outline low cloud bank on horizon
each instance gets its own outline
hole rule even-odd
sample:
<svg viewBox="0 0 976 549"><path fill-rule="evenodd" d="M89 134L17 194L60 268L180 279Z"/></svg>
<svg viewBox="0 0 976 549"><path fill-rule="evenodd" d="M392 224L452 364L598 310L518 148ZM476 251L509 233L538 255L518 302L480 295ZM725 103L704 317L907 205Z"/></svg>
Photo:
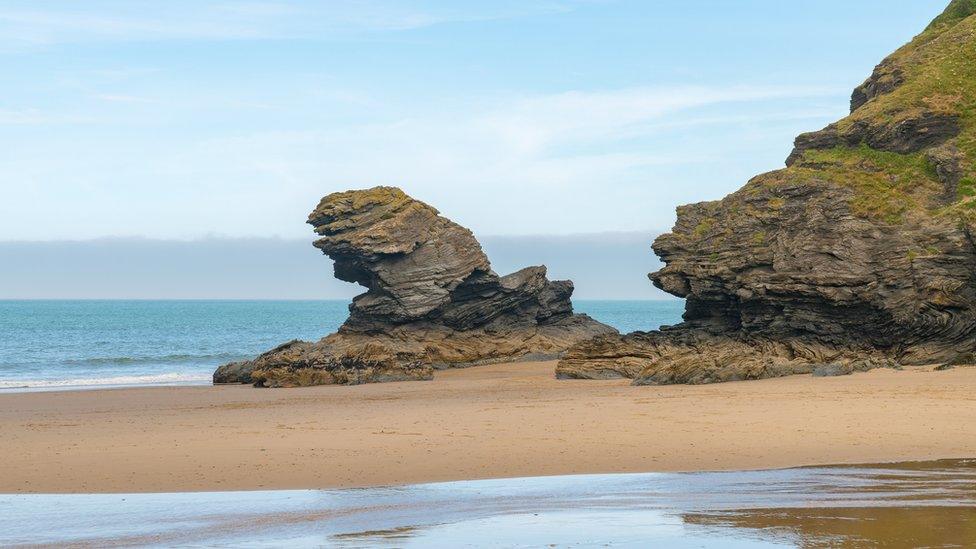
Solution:
<svg viewBox="0 0 976 549"><path fill-rule="evenodd" d="M755 174L782 166L795 134L819 128L845 114L850 90L870 73L875 62L917 33L944 5L946 0L877 0L786 3L776 0L718 3L558 0L482 2L265 0L260 2L92 0L88 2L11 0L0 5L0 137L3 198L0 202L0 239L52 240L134 235L155 238L196 238L204 235L304 237L304 217L323 194L355 187L396 185L480 234L567 234L608 231L660 231L672 226L675 205L723 197Z"/></svg>
<svg viewBox="0 0 976 549"><path fill-rule="evenodd" d="M46 242L0 242L0 299L349 299L366 289L334 279L331 260L311 246L311 239L235 238L210 238L194 240L120 239L111 238L82 241ZM572 279L575 284L575 299L667 299L671 297L653 287L646 275L661 265L649 247L655 235L644 233L602 233L561 236L480 237L483 247L497 273L506 274L527 266L546 264L550 279Z"/></svg>

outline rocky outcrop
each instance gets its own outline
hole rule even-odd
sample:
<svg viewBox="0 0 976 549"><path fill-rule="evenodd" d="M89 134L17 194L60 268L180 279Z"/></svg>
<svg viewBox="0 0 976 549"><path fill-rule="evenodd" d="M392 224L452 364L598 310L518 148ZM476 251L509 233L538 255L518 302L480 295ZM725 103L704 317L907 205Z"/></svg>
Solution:
<svg viewBox="0 0 976 549"><path fill-rule="evenodd" d="M964 156L954 144L948 144L941 147L931 149L926 152L926 160L932 168L936 176L943 186L942 201L945 205L950 205L958 199L960 194L960 185L964 176Z"/></svg>
<svg viewBox="0 0 976 549"><path fill-rule="evenodd" d="M806 151L830 149L840 146L855 147L862 144L876 150L905 154L917 152L927 148L939 145L957 136L961 130L959 115L924 110L896 120L876 124L863 120L859 120L841 129L834 123L819 131L806 133L797 137L794 143L794 148L786 162L789 167L803 158Z"/></svg>
<svg viewBox="0 0 976 549"><path fill-rule="evenodd" d="M851 112L856 110L875 97L892 92L899 86L904 83L905 77L904 73L892 58L888 58L877 66L870 77L853 91L850 102Z"/></svg>
<svg viewBox="0 0 976 549"><path fill-rule="evenodd" d="M921 35L887 59L855 93L851 115L821 131L799 136L785 169L757 176L741 189L719 201L681 206L672 232L659 237L652 246L666 266L649 276L656 287L687 300L682 324L652 332L603 336L574 346L558 364L557 376L580 378L627 377L639 384L702 383L771 377L798 373L851 371L916 364L948 364L973 361L976 341L976 138L976 0L957 1Z"/></svg>
<svg viewBox="0 0 976 549"><path fill-rule="evenodd" d="M367 291L352 300L349 318L337 332L315 343L291 341L249 361L224 365L213 374L215 383L246 382L268 387L360 383L431 378L434 369L531 358L556 358L577 341L616 331L584 315L574 314L571 303L572 281L548 281L545 266L529 267L503 277L496 275L472 232L442 216L435 209L390 186L332 194L323 198L308 220L320 237L313 245L333 259L336 278L365 286Z"/></svg>

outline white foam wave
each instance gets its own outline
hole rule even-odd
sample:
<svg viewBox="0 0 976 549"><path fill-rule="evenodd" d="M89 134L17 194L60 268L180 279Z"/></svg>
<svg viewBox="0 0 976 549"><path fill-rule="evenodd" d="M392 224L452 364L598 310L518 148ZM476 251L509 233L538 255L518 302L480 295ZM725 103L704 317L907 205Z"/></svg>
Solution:
<svg viewBox="0 0 976 549"><path fill-rule="evenodd" d="M165 373L163 374L123 376L96 378L60 379L48 380L0 380L0 389L64 388L77 387L112 386L153 385L158 384L187 384L204 382L212 380L211 375L200 373L189 374L179 373Z"/></svg>

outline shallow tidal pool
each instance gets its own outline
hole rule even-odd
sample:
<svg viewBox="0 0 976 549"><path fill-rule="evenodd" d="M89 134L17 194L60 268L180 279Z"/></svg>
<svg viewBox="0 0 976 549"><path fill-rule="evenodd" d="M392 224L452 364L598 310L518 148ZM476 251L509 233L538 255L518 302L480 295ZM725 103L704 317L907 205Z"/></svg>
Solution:
<svg viewBox="0 0 976 549"><path fill-rule="evenodd" d="M770 547L964 547L976 545L976 460L941 461L869 466L812 467L781 470L660 474L585 475L468 481L366 489L89 495L0 495L0 546L30 545L111 547L116 546L303 547L519 547L560 546L765 548Z"/></svg>

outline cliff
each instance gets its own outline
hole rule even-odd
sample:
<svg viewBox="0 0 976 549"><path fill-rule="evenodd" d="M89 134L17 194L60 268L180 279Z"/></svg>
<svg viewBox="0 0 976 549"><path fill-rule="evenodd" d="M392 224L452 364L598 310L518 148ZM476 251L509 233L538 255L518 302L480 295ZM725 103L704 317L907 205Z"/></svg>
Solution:
<svg viewBox="0 0 976 549"><path fill-rule="evenodd" d="M434 369L531 358L555 358L576 342L616 331L584 315L573 314L570 298L574 288L571 281L548 281L544 266L529 267L503 277L496 275L472 232L440 215L436 209L412 198L396 188L380 187L337 193L325 196L307 219L320 237L313 244L334 260L335 277L368 288L351 302L349 319L336 332L315 343L290 341L250 361L228 364L215 371L214 383L245 382L265 386L288 386L326 384L346 384L431 378Z"/></svg>
<svg viewBox="0 0 976 549"><path fill-rule="evenodd" d="M976 120L976 0L956 0L918 36L884 60L852 94L850 115L822 130L798 136L786 168L757 176L725 199L679 207L675 227L652 245L666 266L649 276L656 286L687 301L682 324L653 332L595 338L572 348L557 367L558 376L586 378L629 377L639 384L700 383L769 377L815 371L841 373L884 366L973 362L976 336Z"/></svg>

